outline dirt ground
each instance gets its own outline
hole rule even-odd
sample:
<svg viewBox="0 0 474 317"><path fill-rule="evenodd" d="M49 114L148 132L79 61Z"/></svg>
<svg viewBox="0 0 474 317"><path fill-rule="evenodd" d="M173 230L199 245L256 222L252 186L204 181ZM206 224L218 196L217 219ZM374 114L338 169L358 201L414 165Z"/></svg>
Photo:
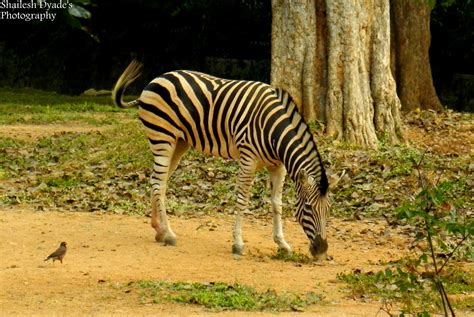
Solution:
<svg viewBox="0 0 474 317"><path fill-rule="evenodd" d="M329 225L329 253L334 259L323 263L299 264L272 259L277 249L271 238L271 220L247 217L244 225L245 255L238 260L231 255L231 231L233 217L226 215L186 218L171 216L171 223L178 237L178 246L166 247L155 242L149 218L100 213L41 212L22 205L0 211L0 315L120 315L195 316L212 315L243 316L306 315L329 316L385 316L379 302L350 299L344 284L335 279L338 273L346 273L359 269L365 272L381 270L387 261L399 258L408 252L408 236L403 228L390 228L385 221L363 220L357 222L332 219ZM322 303L305 308L305 312L271 313L216 312L197 306L168 303L154 304L141 301L139 290L127 287L127 283L139 280L166 280L170 281L239 283L251 286L261 291L272 289L277 291L303 293L310 291L323 296ZM17 125L15 132L8 128L2 133L17 136L28 130L27 138L36 138L44 135L66 131L89 132L91 127L72 126L67 128L51 126L38 129ZM285 232L287 240L295 251L308 254L307 239L298 224L289 219L285 219ZM44 258L59 246L60 241L68 242L68 251L63 263L43 262Z"/></svg>
<svg viewBox="0 0 474 317"><path fill-rule="evenodd" d="M347 293L341 291L342 285L336 279L336 274L356 269L371 270L381 269L378 263L399 257L406 249L405 240L381 222L365 221L358 223L331 220L330 253L335 259L319 264L298 264L270 259L276 249L271 237L271 223L263 220L248 219L244 227L247 253L240 259L234 259L231 253L231 228L233 219L229 216L186 219L172 217L171 221L178 235L178 247L166 247L154 242L154 235L147 218L96 213L35 212L22 209L0 210L0 230L1 286L0 307L3 315L74 315L78 314L171 315L199 315L218 314L197 306L170 304L144 304L140 302L138 289L127 292L126 283L137 280L159 280L205 282L217 281L250 285L260 290L273 289L279 291L302 292L311 291L324 296L324 303L307 308L307 312L327 316L374 316L379 312L380 304L376 302L357 302L347 297ZM295 250L306 253L307 245L305 236L297 223L287 220L285 224L287 238ZM60 241L67 241L69 249L63 263L42 262L44 258L58 246ZM229 312L225 315L245 315L250 313Z"/></svg>
<svg viewBox="0 0 474 317"><path fill-rule="evenodd" d="M37 139L42 137L60 133L73 132L82 133L96 131L100 131L104 128L97 127L90 125L86 125L82 123L73 123L68 125L57 124L43 125L24 124L18 125L6 125L0 126L0 135L24 140L28 140Z"/></svg>

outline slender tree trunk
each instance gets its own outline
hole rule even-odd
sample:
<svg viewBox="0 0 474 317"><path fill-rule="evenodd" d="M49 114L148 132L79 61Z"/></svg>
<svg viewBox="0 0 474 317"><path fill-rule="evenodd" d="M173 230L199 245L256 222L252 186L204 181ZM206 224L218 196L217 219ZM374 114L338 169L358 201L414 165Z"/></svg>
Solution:
<svg viewBox="0 0 474 317"><path fill-rule="evenodd" d="M443 108L436 93L433 83L429 58L429 50L431 37L430 32L430 17L432 8L428 0L390 0L391 8L391 16L393 33L392 38L392 69L397 82L398 92L402 105L402 110L427 109L433 109L438 110Z"/></svg>
<svg viewBox="0 0 474 317"><path fill-rule="evenodd" d="M302 107L304 117L309 121L323 119L326 123L326 132L337 139L345 140L365 147L376 148L378 143L378 134L386 136L394 143L403 140L400 115L400 102L396 93L396 86L390 70L390 11L389 0L273 0L272 5L273 20L272 31L272 84L288 90L298 104ZM306 84L311 80L316 80L310 85ZM311 57L316 61L307 61Z"/></svg>

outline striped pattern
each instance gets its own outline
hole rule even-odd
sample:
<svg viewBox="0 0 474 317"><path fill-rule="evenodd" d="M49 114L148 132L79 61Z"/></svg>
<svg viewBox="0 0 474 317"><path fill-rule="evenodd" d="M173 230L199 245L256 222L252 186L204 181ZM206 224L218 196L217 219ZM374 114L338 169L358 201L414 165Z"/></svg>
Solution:
<svg viewBox="0 0 474 317"><path fill-rule="evenodd" d="M117 105L124 108L138 106L140 118L145 128L154 157L154 165L152 179L152 225L157 231L156 239L167 244L176 244L176 237L170 227L166 216L165 199L167 180L177 166L182 155L191 147L207 154L239 161L237 208L237 218L234 230L234 253L241 254L243 249L241 226L243 212L247 207L250 188L256 171L263 166L269 168L272 187L272 205L274 216L274 241L282 248L291 251L283 236L281 221L281 191L286 171L296 183L298 196L297 210L295 215L311 242L311 252L315 255L323 254L327 250L326 235L326 218L329 205L327 197L328 181L313 137L288 93L260 82L222 79L198 72L181 70L166 73L152 80L144 89L139 99L125 104L121 99L125 89L140 73L140 64L132 62L119 79L115 87L113 97Z"/></svg>

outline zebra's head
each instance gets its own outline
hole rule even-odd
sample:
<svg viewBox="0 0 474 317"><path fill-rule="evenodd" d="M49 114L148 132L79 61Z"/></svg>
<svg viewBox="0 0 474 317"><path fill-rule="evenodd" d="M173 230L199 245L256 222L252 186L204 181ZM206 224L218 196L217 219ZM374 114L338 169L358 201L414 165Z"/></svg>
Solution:
<svg viewBox="0 0 474 317"><path fill-rule="evenodd" d="M330 204L329 205L328 193L329 185L327 177L322 167L319 177L312 176L303 169L298 172L298 177L296 183L298 198L296 217L310 241L310 251L313 256L319 260L325 257L328 246L326 232L326 225Z"/></svg>

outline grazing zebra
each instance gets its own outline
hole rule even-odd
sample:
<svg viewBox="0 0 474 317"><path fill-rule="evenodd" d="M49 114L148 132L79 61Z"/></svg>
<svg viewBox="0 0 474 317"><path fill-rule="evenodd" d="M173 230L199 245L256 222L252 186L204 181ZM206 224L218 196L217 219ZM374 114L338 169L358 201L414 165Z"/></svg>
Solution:
<svg viewBox="0 0 474 317"><path fill-rule="evenodd" d="M166 73L154 79L146 86L138 99L127 103L121 99L126 87L140 75L142 65L134 60L119 78L113 91L112 98L119 107L126 108L137 106L154 158L153 172L151 178L152 192L151 196L152 214L151 225L156 231L155 239L167 245L176 245L176 236L169 224L166 212L165 199L168 179L177 166L183 154L191 147L202 152L224 158L238 160L239 165L236 221L233 230L233 240L232 253L242 255L244 245L242 235L242 215L247 208L250 188L257 170L264 166L268 168L271 182L271 201L273 216L273 238L279 248L291 253L291 249L284 237L281 218L282 208L282 189L287 171L296 184L297 194L297 208L294 214L310 241L310 253L317 258L323 258L328 248L326 233L326 220L329 207L328 192L329 182L313 137L288 93L260 82L222 79L198 72L181 70Z"/></svg>

